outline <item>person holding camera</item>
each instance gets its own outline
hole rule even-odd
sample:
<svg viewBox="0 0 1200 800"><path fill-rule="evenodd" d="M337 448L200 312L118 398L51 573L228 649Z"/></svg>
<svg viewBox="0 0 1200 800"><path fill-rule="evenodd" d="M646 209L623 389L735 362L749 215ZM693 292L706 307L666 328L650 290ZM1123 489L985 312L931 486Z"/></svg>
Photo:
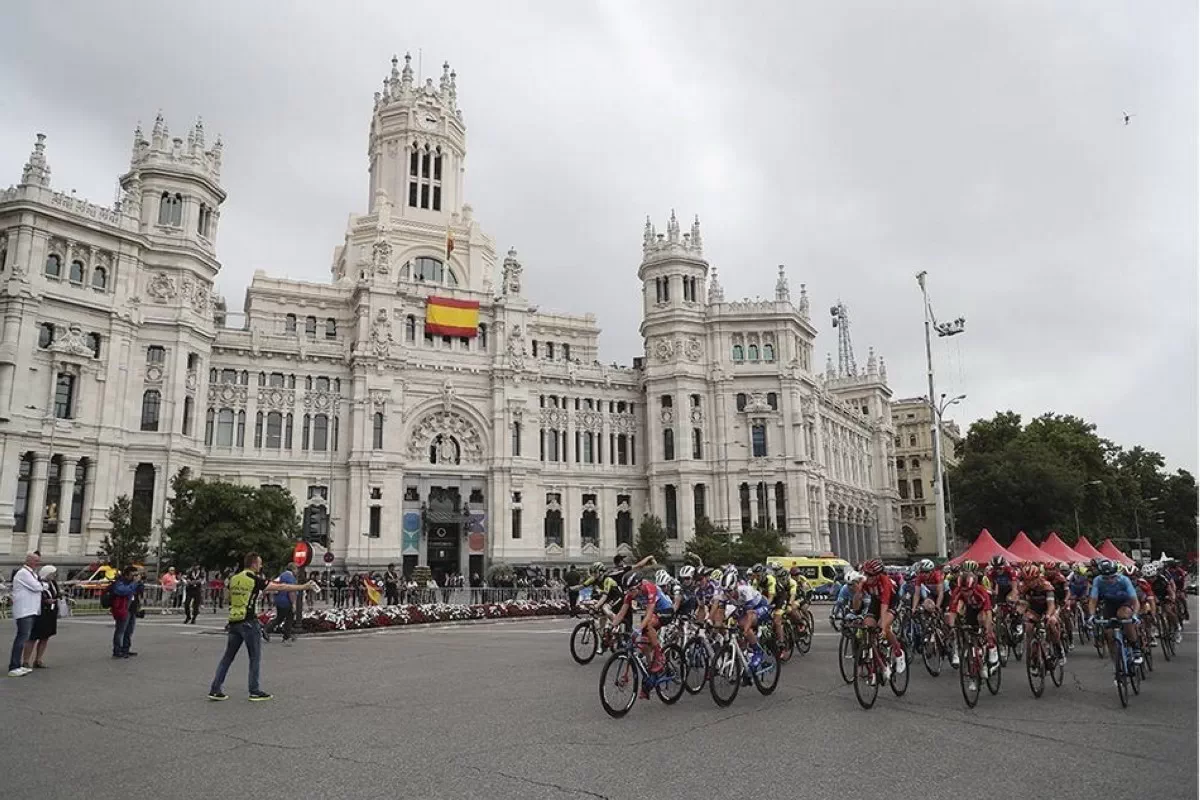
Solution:
<svg viewBox="0 0 1200 800"><path fill-rule="evenodd" d="M137 617L140 613L140 594L142 590L142 580L136 567L132 565L125 566L109 589L111 596L110 610L115 622L112 658L129 658L138 654L131 650L131 642Z"/></svg>

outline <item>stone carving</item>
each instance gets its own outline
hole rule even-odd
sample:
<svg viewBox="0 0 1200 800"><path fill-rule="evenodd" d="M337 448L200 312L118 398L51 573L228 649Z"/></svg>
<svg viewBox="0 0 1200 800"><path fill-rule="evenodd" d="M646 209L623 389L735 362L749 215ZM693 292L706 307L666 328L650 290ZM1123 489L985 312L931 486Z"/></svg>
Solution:
<svg viewBox="0 0 1200 800"><path fill-rule="evenodd" d="M370 337L374 354L380 358L387 358L390 353L390 349L393 339L391 322L386 309L379 309L373 322Z"/></svg>
<svg viewBox="0 0 1200 800"><path fill-rule="evenodd" d="M698 362L701 358L703 354L703 349L701 344L697 338L689 338L685 344L683 351L685 356L689 361Z"/></svg>
<svg viewBox="0 0 1200 800"><path fill-rule="evenodd" d="M287 390L277 387L273 387L259 390L257 400L260 407L264 406L268 408L275 409L291 408L294 404L295 400L295 395L294 390Z"/></svg>
<svg viewBox="0 0 1200 800"><path fill-rule="evenodd" d="M385 237L381 235L377 238L372 246L372 255L371 260L374 273L386 277L389 273L392 257L392 246Z"/></svg>
<svg viewBox="0 0 1200 800"><path fill-rule="evenodd" d="M673 423L673 413L672 409L668 408L664 408L661 412L661 419L664 424L669 424Z"/></svg>
<svg viewBox="0 0 1200 800"><path fill-rule="evenodd" d="M57 353L90 358L94 356L92 349L79 324L73 323L65 329L60 325L55 325L55 341L50 349Z"/></svg>
<svg viewBox="0 0 1200 800"><path fill-rule="evenodd" d="M502 280L503 294L508 295L519 296L521 292L521 278L523 269L516 257L518 252L510 248L502 266Z"/></svg>
<svg viewBox="0 0 1200 800"><path fill-rule="evenodd" d="M171 276L163 272L158 272L151 277L147 285L146 292L152 299L159 303L165 303L171 300L176 296L178 292L175 281Z"/></svg>
<svg viewBox="0 0 1200 800"><path fill-rule="evenodd" d="M524 333L520 325L514 325L508 339L507 348L508 359L510 367L515 370L523 370L525 366L526 350Z"/></svg>
<svg viewBox="0 0 1200 800"><path fill-rule="evenodd" d="M575 414L576 428L588 431L600 431L602 428L603 417L599 412L591 411L582 411Z"/></svg>
<svg viewBox="0 0 1200 800"><path fill-rule="evenodd" d="M326 411L337 408L340 403L340 396L332 392L316 391L310 391L305 394L304 401L304 405L307 410Z"/></svg>
<svg viewBox="0 0 1200 800"><path fill-rule="evenodd" d="M762 413L775 411L770 406L767 401L765 393L759 392L751 392L744 410L749 413Z"/></svg>
<svg viewBox="0 0 1200 800"><path fill-rule="evenodd" d="M209 305L211 292L208 285L202 281L194 281L185 277L182 283L182 296L196 313L201 314L207 313Z"/></svg>
<svg viewBox="0 0 1200 800"><path fill-rule="evenodd" d="M247 387L241 385L227 384L209 384L209 404L218 404L230 407L245 406L247 399Z"/></svg>
<svg viewBox="0 0 1200 800"><path fill-rule="evenodd" d="M386 406L390 393L388 389L370 389L368 394L371 405L377 409L381 410Z"/></svg>
<svg viewBox="0 0 1200 800"><path fill-rule="evenodd" d="M693 423L702 423L704 419L703 413L701 408L697 407L691 410L691 419Z"/></svg>
<svg viewBox="0 0 1200 800"><path fill-rule="evenodd" d="M668 339L664 338L660 338L653 345L654 349L653 352L655 357L661 361L671 361L674 356L674 347L672 342Z"/></svg>
<svg viewBox="0 0 1200 800"><path fill-rule="evenodd" d="M443 410L430 413L424 416L411 432L409 443L409 458L414 461L428 461L430 445L440 436L440 446L445 447L448 441L452 439L458 450L458 463L481 463L483 459L483 444L479 433L472 424L456 412ZM453 458L446 463L456 463ZM439 451L439 461L443 460Z"/></svg>
<svg viewBox="0 0 1200 800"><path fill-rule="evenodd" d="M450 413L455 397L457 393L455 388L451 379L447 379L443 381L442 390L442 399L443 409L445 413Z"/></svg>
<svg viewBox="0 0 1200 800"><path fill-rule="evenodd" d="M185 388L189 394L194 394L198 387L199 380L199 376L196 370L191 370L186 373L185 380Z"/></svg>
<svg viewBox="0 0 1200 800"><path fill-rule="evenodd" d="M636 433L636 421L634 416L630 414L614 414L610 416L610 428L616 432L625 433Z"/></svg>
<svg viewBox="0 0 1200 800"><path fill-rule="evenodd" d="M550 408L546 409L542 409L540 415L540 421L542 425L554 428L565 428L567 423L568 413L564 410Z"/></svg>
<svg viewBox="0 0 1200 800"><path fill-rule="evenodd" d="M155 364L146 367L145 378L145 382L151 384L160 384L163 379L163 370L162 366Z"/></svg>

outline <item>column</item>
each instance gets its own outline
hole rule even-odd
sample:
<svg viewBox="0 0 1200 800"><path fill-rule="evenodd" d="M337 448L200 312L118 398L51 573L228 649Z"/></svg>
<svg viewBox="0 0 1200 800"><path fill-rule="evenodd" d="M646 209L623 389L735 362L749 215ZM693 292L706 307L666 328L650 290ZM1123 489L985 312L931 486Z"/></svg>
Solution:
<svg viewBox="0 0 1200 800"><path fill-rule="evenodd" d="M25 551L30 552L40 549L43 518L45 510L45 495L47 487L48 459L43 453L34 453L32 474L30 482L28 500L28 512L26 516L27 545Z"/></svg>
<svg viewBox="0 0 1200 800"><path fill-rule="evenodd" d="M60 477L61 497L56 545L56 553L61 556L69 554L69 541L70 523L73 507L76 478L76 469L80 459L76 456L63 456L60 463Z"/></svg>

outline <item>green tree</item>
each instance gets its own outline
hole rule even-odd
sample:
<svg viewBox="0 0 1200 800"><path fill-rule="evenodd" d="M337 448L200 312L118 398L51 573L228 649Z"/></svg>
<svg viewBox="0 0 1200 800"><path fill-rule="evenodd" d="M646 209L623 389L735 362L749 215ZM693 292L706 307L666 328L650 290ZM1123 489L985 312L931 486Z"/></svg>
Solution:
<svg viewBox="0 0 1200 800"><path fill-rule="evenodd" d="M770 557L785 555L788 551L778 531L770 527L756 527L740 535L734 549L735 557L734 562L743 566L764 562Z"/></svg>
<svg viewBox="0 0 1200 800"><path fill-rule="evenodd" d="M636 559L640 560L648 555L653 555L657 563L666 563L668 558L667 535L660 519L655 516L645 515L639 525L634 545L634 554Z"/></svg>
<svg viewBox="0 0 1200 800"><path fill-rule="evenodd" d="M732 535L724 528L715 527L707 517L702 517L695 522L694 536L685 547L685 560L694 565L702 565L710 567L732 562L734 558L734 543Z"/></svg>
<svg viewBox="0 0 1200 800"><path fill-rule="evenodd" d="M197 563L209 569L239 567L246 552L258 552L268 564L281 564L286 562L290 548L300 533L300 521L291 492L278 487L252 487L215 480L192 479L185 469L172 480L173 497L169 499L171 522L165 533L170 550L181 563Z"/></svg>
<svg viewBox="0 0 1200 800"><path fill-rule="evenodd" d="M151 530L144 524L135 524L132 518L132 505L128 495L120 495L107 512L107 518L112 527L101 542L98 551L98 558L111 566L119 568L135 563L144 563L148 556L148 546Z"/></svg>

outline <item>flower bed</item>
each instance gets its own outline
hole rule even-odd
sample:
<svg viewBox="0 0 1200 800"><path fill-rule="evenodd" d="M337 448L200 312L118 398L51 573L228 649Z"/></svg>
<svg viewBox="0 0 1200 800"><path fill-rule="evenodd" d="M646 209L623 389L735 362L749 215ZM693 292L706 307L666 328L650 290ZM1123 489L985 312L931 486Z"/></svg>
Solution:
<svg viewBox="0 0 1200 800"><path fill-rule="evenodd" d="M507 601L503 602L469 605L435 604L358 607L337 609L306 610L298 626L302 632L313 633L375 629L396 626L476 620L563 615L568 614L568 604L564 601ZM265 624L275 617L272 611L260 615L260 621Z"/></svg>

